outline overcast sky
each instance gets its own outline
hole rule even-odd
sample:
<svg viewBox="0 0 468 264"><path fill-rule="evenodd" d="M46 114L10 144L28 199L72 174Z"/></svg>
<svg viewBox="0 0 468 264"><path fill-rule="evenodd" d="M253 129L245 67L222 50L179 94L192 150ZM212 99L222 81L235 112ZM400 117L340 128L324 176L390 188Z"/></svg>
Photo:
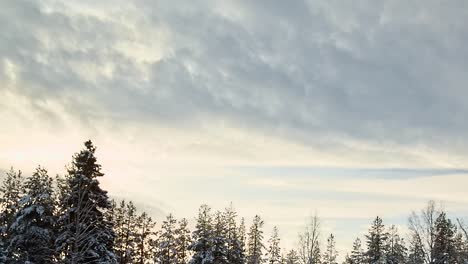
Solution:
<svg viewBox="0 0 468 264"><path fill-rule="evenodd" d="M232 201L243 216L250 217L257 213L266 218L268 235L273 224L278 225L285 245L293 247L299 229L307 216L316 212L323 219L324 237L333 230L340 249L349 249L354 237L363 233L377 213L385 218L383 223L405 225L410 210L421 208L430 199L441 200L452 215L465 215L468 201L466 165L468 161L468 1L413 0L363 1L350 0L272 1L189 1L124 0L36 1L0 0L0 169L6 170L11 166L29 172L40 163L54 173L64 173L64 167L89 137L98 145L98 157L106 174L102 182L112 196L132 199L157 215L173 212L177 217L193 217L202 202L221 209Z"/></svg>

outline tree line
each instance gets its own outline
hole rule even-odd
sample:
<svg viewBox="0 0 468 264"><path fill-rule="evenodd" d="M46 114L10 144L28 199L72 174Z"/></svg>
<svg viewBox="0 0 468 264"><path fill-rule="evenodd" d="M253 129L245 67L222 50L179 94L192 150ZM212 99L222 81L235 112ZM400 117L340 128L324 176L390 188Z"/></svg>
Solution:
<svg viewBox="0 0 468 264"><path fill-rule="evenodd" d="M6 175L0 188L0 263L106 263L217 264L338 264L335 236L329 233L322 251L320 220L318 216L310 217L298 237L297 248L287 250L282 247L278 228L274 227L270 235L265 237L263 219L257 214L247 228L244 218L239 217L232 204L224 209L215 211L207 205L202 205L199 209L194 228L190 230L187 218L177 219L170 213L159 225L145 212L140 213L131 201L115 201L110 199L106 191L100 187L99 178L104 176L95 156L96 148L91 141L86 141L82 150L74 155L65 175L52 178L45 168L39 166L31 176L27 177L12 168ZM408 223L408 233L404 238L394 224L386 228L381 217L376 217L365 236L354 241L351 251L345 255L344 264L423 264L468 263L468 233L465 225L461 219L453 220L431 200L425 209L410 215Z"/></svg>

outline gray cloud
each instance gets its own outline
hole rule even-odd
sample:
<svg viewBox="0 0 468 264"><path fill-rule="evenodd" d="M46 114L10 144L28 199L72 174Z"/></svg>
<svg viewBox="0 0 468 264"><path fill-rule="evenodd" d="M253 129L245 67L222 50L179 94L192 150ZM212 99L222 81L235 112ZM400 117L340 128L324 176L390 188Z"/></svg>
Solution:
<svg viewBox="0 0 468 264"><path fill-rule="evenodd" d="M438 1L293 1L271 1L267 4L249 1L219 2L203 1L194 5L141 0L121 9L113 2L103 2L96 8L103 16L73 7L53 5L46 1L7 1L0 4L0 55L2 62L0 81L9 82L7 60L18 68L20 79L13 92L28 98L33 108L54 120L54 115L41 108L41 101L54 100L64 106L67 111L89 125L104 119L112 122L161 123L177 127L199 127L227 120L237 126L300 141L312 145L330 143L328 138L344 138L373 143L382 141L402 145L424 145L465 154L468 107L465 101L468 96L466 72L468 68L467 27L467 3L463 1L442 2ZM142 61L131 55L145 49L156 50L154 40L162 43L161 59ZM125 44L137 44L124 51L118 47ZM112 67L112 74L105 73L108 67Z"/></svg>

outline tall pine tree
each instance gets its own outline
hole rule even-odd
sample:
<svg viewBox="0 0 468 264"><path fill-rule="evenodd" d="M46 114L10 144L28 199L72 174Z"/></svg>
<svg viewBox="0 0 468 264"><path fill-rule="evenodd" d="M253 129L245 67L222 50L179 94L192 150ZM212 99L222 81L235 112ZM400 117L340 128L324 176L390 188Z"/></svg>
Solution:
<svg viewBox="0 0 468 264"><path fill-rule="evenodd" d="M33 263L51 263L54 259L55 252L54 243L54 231L55 223L53 189L53 182L52 178L48 176L47 172L44 168L38 167L31 177L27 178L24 184L25 195L21 200L20 207L16 214L13 222L10 228L11 238L9 248L10 257L9 262L24 263L30 262Z"/></svg>
<svg viewBox="0 0 468 264"><path fill-rule="evenodd" d="M335 239L333 234L330 234L330 235L327 240L327 246L322 258L322 263L325 264L337 264L337 260L338 254L335 243L336 245Z"/></svg>
<svg viewBox="0 0 468 264"><path fill-rule="evenodd" d="M278 232L278 228L275 226L273 229L272 235L268 241L267 262L269 264L280 264L282 260L280 242L280 238Z"/></svg>
<svg viewBox="0 0 468 264"><path fill-rule="evenodd" d="M257 214L254 218L248 234L247 260L247 264L258 264L263 263L263 251L264 247L263 240L263 232L262 227L263 229L264 221Z"/></svg>
<svg viewBox="0 0 468 264"><path fill-rule="evenodd" d="M366 256L369 264L376 264L385 263L385 258L387 242L388 235L382 222L381 218L377 216L373 223L373 224L369 230L369 234L366 236L367 240L367 249Z"/></svg>
<svg viewBox="0 0 468 264"><path fill-rule="evenodd" d="M112 226L104 216L105 212L111 208L111 204L108 197L107 192L101 189L98 178L104 175L101 171L101 167L97 162L95 155L96 149L91 141L87 141L83 150L74 155L72 163L68 170L68 174L65 181L67 186L67 190L62 198L62 208L65 208L59 219L59 233L56 242L56 249L61 255L64 263L116 263L116 258L113 251L114 235Z"/></svg>
<svg viewBox="0 0 468 264"><path fill-rule="evenodd" d="M213 223L211 213L211 208L207 205L202 205L199 210L196 227L192 234L193 240L192 244L190 245L189 249L193 251L194 253L190 261L190 264L209 264L213 263L213 256L212 252L213 240Z"/></svg>

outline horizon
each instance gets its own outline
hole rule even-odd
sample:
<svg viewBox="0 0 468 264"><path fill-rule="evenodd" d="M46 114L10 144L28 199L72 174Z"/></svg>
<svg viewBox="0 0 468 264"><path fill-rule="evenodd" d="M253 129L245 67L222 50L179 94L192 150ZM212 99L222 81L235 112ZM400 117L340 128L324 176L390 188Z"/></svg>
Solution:
<svg viewBox="0 0 468 264"><path fill-rule="evenodd" d="M291 2L275 1L264 4L248 1L202 1L195 3L172 3L161 1L75 1L43 0L39 1L4 1L0 5L0 119L2 130L0 134L0 178L11 166L30 174L39 163L53 175L65 173L65 167L88 138L97 146L97 157L105 175L100 181L112 198L131 200L154 214L159 223L165 215L172 213L177 217L193 218L202 203L219 210L233 203L239 214L249 219L257 214L264 218L266 235L277 225L285 249L293 247L306 218L317 213L323 223L322 238L323 245L329 232L335 235L340 260L350 251L354 237L363 236L378 214L387 227L395 223L405 235L410 212L421 209L431 200L440 202L452 218L468 218L468 138L468 102L467 2L408 1L340 1L308 0Z"/></svg>

